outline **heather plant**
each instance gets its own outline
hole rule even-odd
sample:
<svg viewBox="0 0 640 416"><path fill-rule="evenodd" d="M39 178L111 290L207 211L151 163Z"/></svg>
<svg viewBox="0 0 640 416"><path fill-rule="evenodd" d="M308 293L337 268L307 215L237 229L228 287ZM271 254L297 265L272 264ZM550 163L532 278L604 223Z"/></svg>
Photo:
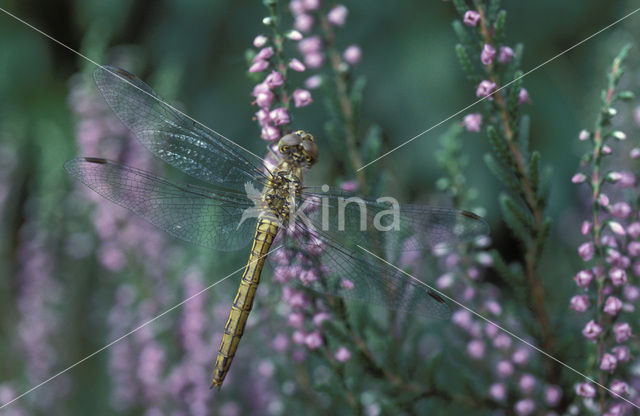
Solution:
<svg viewBox="0 0 640 416"><path fill-rule="evenodd" d="M11 278L0 280L0 329L9 341L0 344L0 406L71 364L101 351L0 411L12 415L42 414L209 415L272 414L384 414L627 415L635 413L639 392L637 314L640 238L637 167L640 107L630 111L622 101L633 101L637 78L622 75L638 69L635 49L624 48L608 71L593 127L576 134L582 161L571 182L556 161L577 166L562 128L575 128L568 108L552 107L543 97L547 87L523 77L525 47L515 40L527 40L527 56L536 49L536 40L514 24L499 0L436 2L444 15L421 17L422 3L411 3L401 29L412 28L400 39L394 19L364 22L381 5L340 4L317 0L266 1L242 9L241 19L217 4L169 3L172 17L165 22L149 10L113 5L119 23L136 20L135 33L153 33L137 40L144 48L131 45L103 9L90 2L77 7L75 20L91 22L82 37L82 53L101 63L112 63L139 75L180 109L262 156L268 169L276 163L278 138L299 128L314 134L320 150L319 162L305 178L305 185L325 184L368 197L397 194L402 202L430 203L471 211L491 220L492 234L422 254L411 250L412 239L399 242L405 249L391 261L451 300L452 319L440 320L320 294L309 289L327 273L326 267L302 261L305 253L318 254L324 248L312 242L296 251L283 249L272 253L236 357L221 392L209 390L214 359L240 276L216 283L246 263L246 250L233 254L194 249L163 234L129 212L62 178L62 163L74 154L109 158L181 182L181 178L156 162L114 115L92 85L89 64L66 85L33 88L55 95L55 108L67 97L67 123L39 121L43 114L58 114L49 106L36 103L20 81L28 72L0 78L0 95L21 111L0 105L0 251L0 271ZM443 119L461 106L454 103L480 101L462 112L436 142L429 134L410 144L422 162L411 167L398 150L395 166L385 153L403 142L401 128L413 129L405 105L413 100L400 93L403 81L369 63L390 49L411 59L394 63L411 86L410 93L429 103L426 111L441 109ZM628 29L614 30L602 50L588 48L570 73L602 73L617 38L630 37ZM455 16L453 31L437 41L443 50L426 49L434 23ZM580 102L598 87L584 77L567 94ZM451 81L457 87L443 99L423 80ZM22 56L3 44L0 69L11 68L5 56ZM457 59L467 83L444 61ZM342 289L355 289L348 274L340 281ZM447 49L446 40L455 36L459 44ZM34 101L30 119L23 101ZM224 29L236 34L217 42ZM8 89L13 84L22 86L19 94ZM506 9L524 10L515 2ZM554 136L552 148L544 136Z"/></svg>

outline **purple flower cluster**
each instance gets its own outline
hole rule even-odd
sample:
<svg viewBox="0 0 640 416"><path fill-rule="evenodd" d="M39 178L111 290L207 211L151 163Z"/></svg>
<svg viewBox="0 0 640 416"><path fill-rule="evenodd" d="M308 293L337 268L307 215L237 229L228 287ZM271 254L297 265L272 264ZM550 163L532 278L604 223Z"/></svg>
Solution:
<svg viewBox="0 0 640 416"><path fill-rule="evenodd" d="M633 336L634 329L630 315L636 308L636 304L640 297L640 288L631 282L640 275L640 212L630 204L628 189L636 187L637 179L633 172L618 170L605 171L606 161L605 157L614 153L614 142L626 140L627 134L618 130L606 132L601 121L594 132L583 130L578 136L579 141L587 141L593 146L584 160L591 161L570 179L575 184L589 186L592 208L592 216L582 222L580 233L588 239L580 244L577 250L579 256L585 263L585 267L573 276L578 292L570 301L570 309L586 317L582 334L587 341L597 345L592 349L597 369L592 370L598 381L620 396L631 397L637 393L624 378L626 364L632 357L627 343ZM628 404L613 396L606 400L601 395L600 410L605 412L605 403L608 407L607 415L623 415ZM576 394L588 400L597 396L597 387L586 381L575 386ZM610 85L605 106L611 106L614 86ZM615 114L611 107L605 107L602 114ZM639 151L634 148L630 154L631 159Z"/></svg>

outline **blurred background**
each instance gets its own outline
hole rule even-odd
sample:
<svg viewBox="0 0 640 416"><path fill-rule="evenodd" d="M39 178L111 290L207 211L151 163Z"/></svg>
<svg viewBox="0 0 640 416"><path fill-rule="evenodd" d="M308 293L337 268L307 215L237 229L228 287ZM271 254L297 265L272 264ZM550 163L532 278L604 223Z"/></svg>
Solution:
<svg viewBox="0 0 640 416"><path fill-rule="evenodd" d="M104 200L88 193L64 172L63 162L78 155L114 158L180 180L180 176L145 153L108 110L89 78L94 65L6 14L0 13L0 356L0 403L6 402L245 264L247 252L217 253L173 239ZM343 408L343 403L314 385L333 382L329 370L314 356L292 358L286 319L274 295L281 291L266 272L259 299L223 392L209 391L208 384L219 340L240 276L235 276L1 410L0 414L66 414L71 415L144 414L289 414L307 409L312 415ZM0 0L1 7L94 61L115 64L134 73L192 117L260 155L266 146L256 124L245 55L256 35L266 31L261 22L267 11L260 1L16 1ZM383 132L383 147L391 149L474 101L473 88L465 79L453 51L456 40L450 24L458 16L449 1L405 1L348 3L348 22L339 34L339 45L359 44L364 55L355 72L368 78L361 110L362 125L377 123ZM524 85L530 93L531 142L554 172L549 214L555 221L543 271L555 286L548 300L553 320L565 319L573 274L581 262L575 254L585 204L569 181L584 150L576 138L581 129L593 126L606 69L621 46L637 37L640 15L626 20L527 76ZM524 43L523 70L529 70L633 10L636 2L601 0L507 1L507 40ZM434 188L441 173L433 157L440 137L458 118L432 131L371 167L392 177L392 195L403 201L446 205L451 203ZM500 221L497 200L500 188L481 161L488 145L484 135L464 133L464 151L470 156L469 179L492 227L493 244L509 259L513 241ZM312 182L336 184L355 178L352 170L331 168L336 154L323 132L328 113L319 96L310 107L296 113L295 126L315 133L322 155ZM439 338L448 331L447 325L433 323L430 336ZM638 91L640 73L632 71L624 82ZM379 391L372 387L361 401L375 404ZM640 53L632 48L629 66L637 69ZM566 323L578 333L579 324ZM637 138L637 125L628 133Z"/></svg>

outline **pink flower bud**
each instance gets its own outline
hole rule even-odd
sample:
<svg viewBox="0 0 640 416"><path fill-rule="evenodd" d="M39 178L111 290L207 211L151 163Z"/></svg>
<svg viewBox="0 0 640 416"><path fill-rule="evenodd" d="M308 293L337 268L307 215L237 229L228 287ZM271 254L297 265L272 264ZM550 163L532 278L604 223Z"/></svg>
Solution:
<svg viewBox="0 0 640 416"><path fill-rule="evenodd" d="M495 383L490 386L489 390L489 394L493 400L497 401L501 401L505 399L506 397L506 388L504 384L500 383Z"/></svg>
<svg viewBox="0 0 640 416"><path fill-rule="evenodd" d="M609 272L609 277L611 281L614 286L621 286L627 283L627 278L626 271L620 268L616 267L613 267Z"/></svg>
<svg viewBox="0 0 640 416"><path fill-rule="evenodd" d="M309 53L304 56L305 63L307 67L314 69L320 68L323 64L324 60L324 55L321 53Z"/></svg>
<svg viewBox="0 0 640 416"><path fill-rule="evenodd" d="M264 84L266 84L269 88L273 88L283 86L284 82L282 74L276 71L272 71L265 79Z"/></svg>
<svg viewBox="0 0 640 416"><path fill-rule="evenodd" d="M305 80L304 85L306 88L310 89L314 89L319 87L322 83L322 76L320 75L313 75Z"/></svg>
<svg viewBox="0 0 640 416"><path fill-rule="evenodd" d="M636 286L630 285L626 285L624 288L624 295L626 300L630 302L636 302L639 298L640 300L640 289Z"/></svg>
<svg viewBox="0 0 640 416"><path fill-rule="evenodd" d="M503 361L498 362L496 368L498 375L502 378L510 377L513 373L514 372L514 368L510 361L505 360L501 360Z"/></svg>
<svg viewBox="0 0 640 416"><path fill-rule="evenodd" d="M530 398L526 398L518 401L515 405L514 408L518 416L528 416L534 413L536 406L534 401Z"/></svg>
<svg viewBox="0 0 640 416"><path fill-rule="evenodd" d="M273 126L267 125L262 128L261 134L261 138L268 141L274 141L280 138L280 134L279 130L275 127Z"/></svg>
<svg viewBox="0 0 640 416"><path fill-rule="evenodd" d="M257 35L259 36L256 36L253 42L254 47L259 48L263 47L266 43L267 43L268 39L266 36L262 35Z"/></svg>
<svg viewBox="0 0 640 416"><path fill-rule="evenodd" d="M615 221L610 221L609 220L608 225L612 232L618 235L622 236L626 235L626 231L623 226L619 223Z"/></svg>
<svg viewBox="0 0 640 416"><path fill-rule="evenodd" d="M631 241L627 246L627 251L629 255L635 257L640 255L640 241Z"/></svg>
<svg viewBox="0 0 640 416"><path fill-rule="evenodd" d="M610 386L610 390L617 394L621 396L623 395L627 395L629 393L629 389L627 383L624 382L619 380L614 380Z"/></svg>
<svg viewBox="0 0 640 416"><path fill-rule="evenodd" d="M604 371L606 371L613 372L615 369L617 365L617 360L615 356L611 354L607 353L604 353L600 365L600 369Z"/></svg>
<svg viewBox="0 0 640 416"><path fill-rule="evenodd" d="M348 361L351 357L351 353L346 347L340 346L334 355L335 359L340 362L344 362Z"/></svg>
<svg viewBox="0 0 640 416"><path fill-rule="evenodd" d="M316 35L311 37L306 38L299 42L298 47L302 54L307 54L316 52L320 52L322 48L322 40L320 36Z"/></svg>
<svg viewBox="0 0 640 416"><path fill-rule="evenodd" d="M627 341L631 337L632 333L631 327L628 323L624 322L625 323L618 323L614 325L613 329L615 336L617 342L619 343Z"/></svg>
<svg viewBox="0 0 640 416"><path fill-rule="evenodd" d="M592 271L590 270L581 270L575 275L574 280L579 288L580 287L584 288L588 287L593 279L594 276Z"/></svg>
<svg viewBox="0 0 640 416"><path fill-rule="evenodd" d="M598 196L598 203L603 207L608 207L610 203L610 200L606 194L602 193Z"/></svg>
<svg viewBox="0 0 640 416"><path fill-rule="evenodd" d="M622 301L618 298L614 296L610 296L606 299L603 311L608 314L614 316L619 312L622 307Z"/></svg>
<svg viewBox="0 0 640 416"><path fill-rule="evenodd" d="M459 309L453 313L452 318L453 323L458 326L464 329L468 328L472 321L471 315L467 310L463 309Z"/></svg>
<svg viewBox="0 0 640 416"><path fill-rule="evenodd" d="M495 83L488 80L484 80L479 83L479 84L476 91L476 96L479 97L485 97L489 96L494 92L496 88L496 84Z"/></svg>
<svg viewBox="0 0 640 416"><path fill-rule="evenodd" d="M579 134L579 139L580 141L584 141L590 138L590 133L586 130L582 130Z"/></svg>
<svg viewBox="0 0 640 416"><path fill-rule="evenodd" d="M463 19L464 24L468 25L469 26L475 27L480 19L480 15L477 11L473 10L468 10L470 11L465 12Z"/></svg>
<svg viewBox="0 0 640 416"><path fill-rule="evenodd" d="M294 58L289 63L289 68L297 72L302 72L306 70L305 66L298 59Z"/></svg>
<svg viewBox="0 0 640 416"><path fill-rule="evenodd" d="M255 61L250 67L248 71L252 73L264 71L269 65L270 64L266 61L262 60L257 60L259 61Z"/></svg>
<svg viewBox="0 0 640 416"><path fill-rule="evenodd" d="M620 173L620 177L618 181L617 180L617 185L623 188L630 188L634 186L635 186L635 177L633 173L628 171L624 171L622 172L618 172Z"/></svg>
<svg viewBox="0 0 640 416"><path fill-rule="evenodd" d="M504 350L508 350L511 346L511 340L509 336L503 333L501 333L493 339L493 344L497 349Z"/></svg>
<svg viewBox="0 0 640 416"><path fill-rule="evenodd" d="M513 354L511 358L511 359L515 364L520 365L525 365L528 360L530 355L530 351L526 348L525 347L521 347L516 350Z"/></svg>
<svg viewBox="0 0 640 416"><path fill-rule="evenodd" d="M525 88L521 88L519 92L518 104L530 103L531 101L530 97L527 90Z"/></svg>
<svg viewBox="0 0 640 416"><path fill-rule="evenodd" d="M270 112L270 117L273 122L276 126L281 125L287 124L290 122L290 118L286 108L282 107L280 107L275 109Z"/></svg>
<svg viewBox="0 0 640 416"><path fill-rule="evenodd" d="M484 343L480 340L474 339L467 344L467 352L469 356L475 359L479 359L483 358L485 351L485 347Z"/></svg>
<svg viewBox="0 0 640 416"><path fill-rule="evenodd" d="M454 281L453 275L450 273L445 273L436 279L436 287L439 289L447 289L451 287L453 285Z"/></svg>
<svg viewBox="0 0 640 416"><path fill-rule="evenodd" d="M498 60L499 63L507 63L512 60L512 59L515 55L515 53L512 48L511 48L507 46L501 46L499 51Z"/></svg>
<svg viewBox="0 0 640 416"><path fill-rule="evenodd" d="M595 397L596 393L596 389L595 388L592 384L588 383L579 383L576 387L576 394L586 398L591 398Z"/></svg>
<svg viewBox="0 0 640 416"><path fill-rule="evenodd" d="M348 279L344 279L341 281L341 285L343 289L347 290L351 290L354 288L354 284Z"/></svg>
<svg viewBox="0 0 640 416"><path fill-rule="evenodd" d="M473 113L471 114L467 114L463 119L462 125L469 131L474 132L478 132L481 130L482 122L482 113Z"/></svg>
<svg viewBox="0 0 640 416"><path fill-rule="evenodd" d="M582 329L582 334L588 339L593 341L597 339L602 332L603 331L602 327L593 320L590 320L585 326L583 330Z"/></svg>
<svg viewBox="0 0 640 416"><path fill-rule="evenodd" d="M640 157L640 148L634 148L630 151L629 155L632 159L636 159Z"/></svg>
<svg viewBox="0 0 640 416"><path fill-rule="evenodd" d="M323 343L322 335L321 335L319 331L314 331L306 336L304 342L307 347L312 350L319 348Z"/></svg>
<svg viewBox="0 0 640 416"><path fill-rule="evenodd" d="M639 237L640 237L640 222L633 222L628 226L627 231L630 237L634 238L635 239Z"/></svg>
<svg viewBox="0 0 640 416"><path fill-rule="evenodd" d="M304 321L304 317L301 313L295 312L288 315L287 324L295 328L301 329Z"/></svg>
<svg viewBox="0 0 640 416"><path fill-rule="evenodd" d="M300 32L307 33L310 31L313 26L313 17L307 14L303 13L295 17L294 25L295 29L299 30Z"/></svg>
<svg viewBox="0 0 640 416"><path fill-rule="evenodd" d="M305 6L303 1L301 0L291 0L289 4L289 9L294 16L296 16L305 12Z"/></svg>
<svg viewBox="0 0 640 416"><path fill-rule="evenodd" d="M256 99L256 103L259 107L264 108L268 108L271 104L274 98L274 94L270 91L265 91L267 92L261 92L257 94Z"/></svg>
<svg viewBox="0 0 640 416"><path fill-rule="evenodd" d="M625 362L629 361L630 357L630 352L628 347L626 346L617 346L612 349L613 353L616 357L619 362Z"/></svg>
<svg viewBox="0 0 640 416"><path fill-rule="evenodd" d="M287 38L294 41L299 41L303 39L303 36L299 31L295 30L290 30L286 35Z"/></svg>
<svg viewBox="0 0 640 416"><path fill-rule="evenodd" d="M261 49L258 53L254 58L254 62L262 60L266 60L270 58L274 55L274 51L272 47L264 47L266 48Z"/></svg>
<svg viewBox="0 0 640 416"><path fill-rule="evenodd" d="M297 89L293 92L293 96L294 102L295 107L303 107L309 105L312 101L311 93L309 91L302 89Z"/></svg>
<svg viewBox="0 0 640 416"><path fill-rule="evenodd" d="M577 312L583 312L587 310L589 306L589 302L587 296L585 295L576 295L571 298L570 303L570 308Z"/></svg>
<svg viewBox="0 0 640 416"><path fill-rule="evenodd" d="M613 152L612 151L611 147L607 145L603 145L602 150L602 154L605 155L609 155Z"/></svg>
<svg viewBox="0 0 640 416"><path fill-rule="evenodd" d="M592 224L588 221L584 221L582 224L581 229L581 233L584 235L586 235L590 233L592 226Z"/></svg>
<svg viewBox="0 0 640 416"><path fill-rule="evenodd" d="M550 385L545 388L544 394L544 398L545 402L548 406L553 407L557 405L560 401L562 397L562 390L559 386L555 385Z"/></svg>
<svg viewBox="0 0 640 416"><path fill-rule="evenodd" d="M306 336L306 334L302 331L296 330L292 335L292 339L294 343L300 345L304 344Z"/></svg>
<svg viewBox="0 0 640 416"><path fill-rule="evenodd" d="M628 217L630 215L631 211L631 207L629 203L625 202L618 202L614 204L613 204L611 208L611 212L613 216L620 219L624 219Z"/></svg>
<svg viewBox="0 0 640 416"><path fill-rule="evenodd" d="M589 261L593 256L594 252L594 246L592 242L585 242L578 247L578 253L581 258L585 261Z"/></svg>
<svg viewBox="0 0 640 416"><path fill-rule="evenodd" d="M348 47L347 48L343 54L343 58L347 63L351 65L355 65L359 63L362 57L362 53L360 47L356 45L352 45Z"/></svg>
<svg viewBox="0 0 640 416"><path fill-rule="evenodd" d="M348 9L343 5L337 5L331 9L327 15L327 18L330 23L336 26L342 26L345 24L348 13Z"/></svg>
<svg viewBox="0 0 640 416"><path fill-rule="evenodd" d="M585 174L581 173L578 173L574 175L571 180L573 184L583 183L587 178Z"/></svg>
<svg viewBox="0 0 640 416"><path fill-rule="evenodd" d="M489 65L493 63L493 60L496 54L496 50L495 49L492 45L488 44L484 44L483 51L482 49L481 56L481 62L485 65Z"/></svg>
<svg viewBox="0 0 640 416"><path fill-rule="evenodd" d="M524 374L520 379L518 383L519 386L523 393L528 395L528 394L532 393L536 385L536 379L533 375L529 374Z"/></svg>
<svg viewBox="0 0 640 416"><path fill-rule="evenodd" d="M320 0L303 0L303 3L306 10L313 11L318 10L320 7Z"/></svg>

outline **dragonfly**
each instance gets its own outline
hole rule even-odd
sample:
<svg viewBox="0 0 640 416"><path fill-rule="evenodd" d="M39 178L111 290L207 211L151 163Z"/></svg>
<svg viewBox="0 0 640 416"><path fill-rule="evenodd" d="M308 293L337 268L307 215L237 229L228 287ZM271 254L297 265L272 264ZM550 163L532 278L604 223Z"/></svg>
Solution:
<svg viewBox="0 0 640 416"><path fill-rule="evenodd" d="M232 141L198 123L168 104L150 87L131 73L115 67L101 66L94 71L94 79L99 91L120 120L153 155L185 173L197 182L193 184L177 184L142 170L99 157L79 157L65 162L65 169L82 183L109 200L128 209L174 237L202 246L222 251L237 250L250 245L249 257L228 317L215 363L211 387L221 388L235 355L254 301L265 259L273 247L286 253L290 263L319 269L318 279L304 284L319 294L372 303L413 314L447 318L452 311L444 299L424 283L411 278L366 252L381 253L390 259L406 251L431 250L440 245L452 245L488 234L488 224L474 213L455 209L395 203L380 199L362 198L346 191L304 186L303 177L318 159L318 145L312 135L302 130L293 131L281 136L274 154L278 163L270 165Z"/></svg>

